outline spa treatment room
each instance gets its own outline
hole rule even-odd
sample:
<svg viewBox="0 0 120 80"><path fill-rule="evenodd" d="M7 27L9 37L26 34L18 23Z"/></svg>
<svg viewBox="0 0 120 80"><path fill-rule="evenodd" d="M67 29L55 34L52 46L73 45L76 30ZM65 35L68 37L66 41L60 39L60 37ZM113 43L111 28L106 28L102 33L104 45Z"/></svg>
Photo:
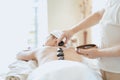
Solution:
<svg viewBox="0 0 120 80"><path fill-rule="evenodd" d="M0 0L0 49L0 80L120 80L120 66L119 62L120 58L120 4L119 6L120 0Z"/></svg>

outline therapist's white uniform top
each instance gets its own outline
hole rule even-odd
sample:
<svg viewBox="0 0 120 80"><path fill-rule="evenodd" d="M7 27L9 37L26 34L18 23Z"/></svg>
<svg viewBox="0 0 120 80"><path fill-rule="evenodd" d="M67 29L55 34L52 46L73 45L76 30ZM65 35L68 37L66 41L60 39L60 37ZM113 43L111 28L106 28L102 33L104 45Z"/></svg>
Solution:
<svg viewBox="0 0 120 80"><path fill-rule="evenodd" d="M108 0L107 6L106 6L104 15L103 16L103 17L100 22L99 25L101 28L101 33L100 31L101 37L101 48L106 48L111 47L116 45L120 45L120 0ZM101 57L99 61L99 65L102 70L116 73L120 73L120 57Z"/></svg>

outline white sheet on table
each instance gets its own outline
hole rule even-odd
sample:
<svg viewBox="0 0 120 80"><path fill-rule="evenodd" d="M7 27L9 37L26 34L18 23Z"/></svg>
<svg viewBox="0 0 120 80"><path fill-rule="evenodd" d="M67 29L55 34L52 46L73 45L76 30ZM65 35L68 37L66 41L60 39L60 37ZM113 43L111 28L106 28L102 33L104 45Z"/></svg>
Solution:
<svg viewBox="0 0 120 80"><path fill-rule="evenodd" d="M86 65L82 63L72 61L62 60L57 60L59 61L54 61L46 63L42 65L38 68L35 70L29 75L27 80L101 80L101 78L98 73Z"/></svg>

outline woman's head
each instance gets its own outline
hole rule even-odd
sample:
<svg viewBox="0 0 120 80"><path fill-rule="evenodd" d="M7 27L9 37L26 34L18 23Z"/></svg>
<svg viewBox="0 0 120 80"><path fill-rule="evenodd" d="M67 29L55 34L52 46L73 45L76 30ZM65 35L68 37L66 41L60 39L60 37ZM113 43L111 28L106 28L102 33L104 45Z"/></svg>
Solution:
<svg viewBox="0 0 120 80"><path fill-rule="evenodd" d="M47 40L45 42L45 46L57 46L57 39L54 35L50 34L47 38Z"/></svg>
<svg viewBox="0 0 120 80"><path fill-rule="evenodd" d="M62 31L55 31L51 32L49 36L47 38L45 42L45 46L57 46L57 39L62 35Z"/></svg>

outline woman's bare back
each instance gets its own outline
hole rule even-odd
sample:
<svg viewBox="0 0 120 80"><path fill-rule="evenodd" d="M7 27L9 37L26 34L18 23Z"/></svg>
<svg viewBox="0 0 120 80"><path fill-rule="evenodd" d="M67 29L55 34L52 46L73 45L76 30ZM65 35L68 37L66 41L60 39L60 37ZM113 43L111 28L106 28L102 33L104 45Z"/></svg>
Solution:
<svg viewBox="0 0 120 80"><path fill-rule="evenodd" d="M37 60L39 65L44 64L44 63L56 60L58 60L57 53L57 49L60 47L50 47L52 46L48 47L50 46L46 46L42 48L36 53L35 52L35 56ZM76 53L75 49L71 47L67 48L63 48L65 47L61 48L63 49L64 56L64 60L67 60L81 62L82 61L82 57L78 54Z"/></svg>

